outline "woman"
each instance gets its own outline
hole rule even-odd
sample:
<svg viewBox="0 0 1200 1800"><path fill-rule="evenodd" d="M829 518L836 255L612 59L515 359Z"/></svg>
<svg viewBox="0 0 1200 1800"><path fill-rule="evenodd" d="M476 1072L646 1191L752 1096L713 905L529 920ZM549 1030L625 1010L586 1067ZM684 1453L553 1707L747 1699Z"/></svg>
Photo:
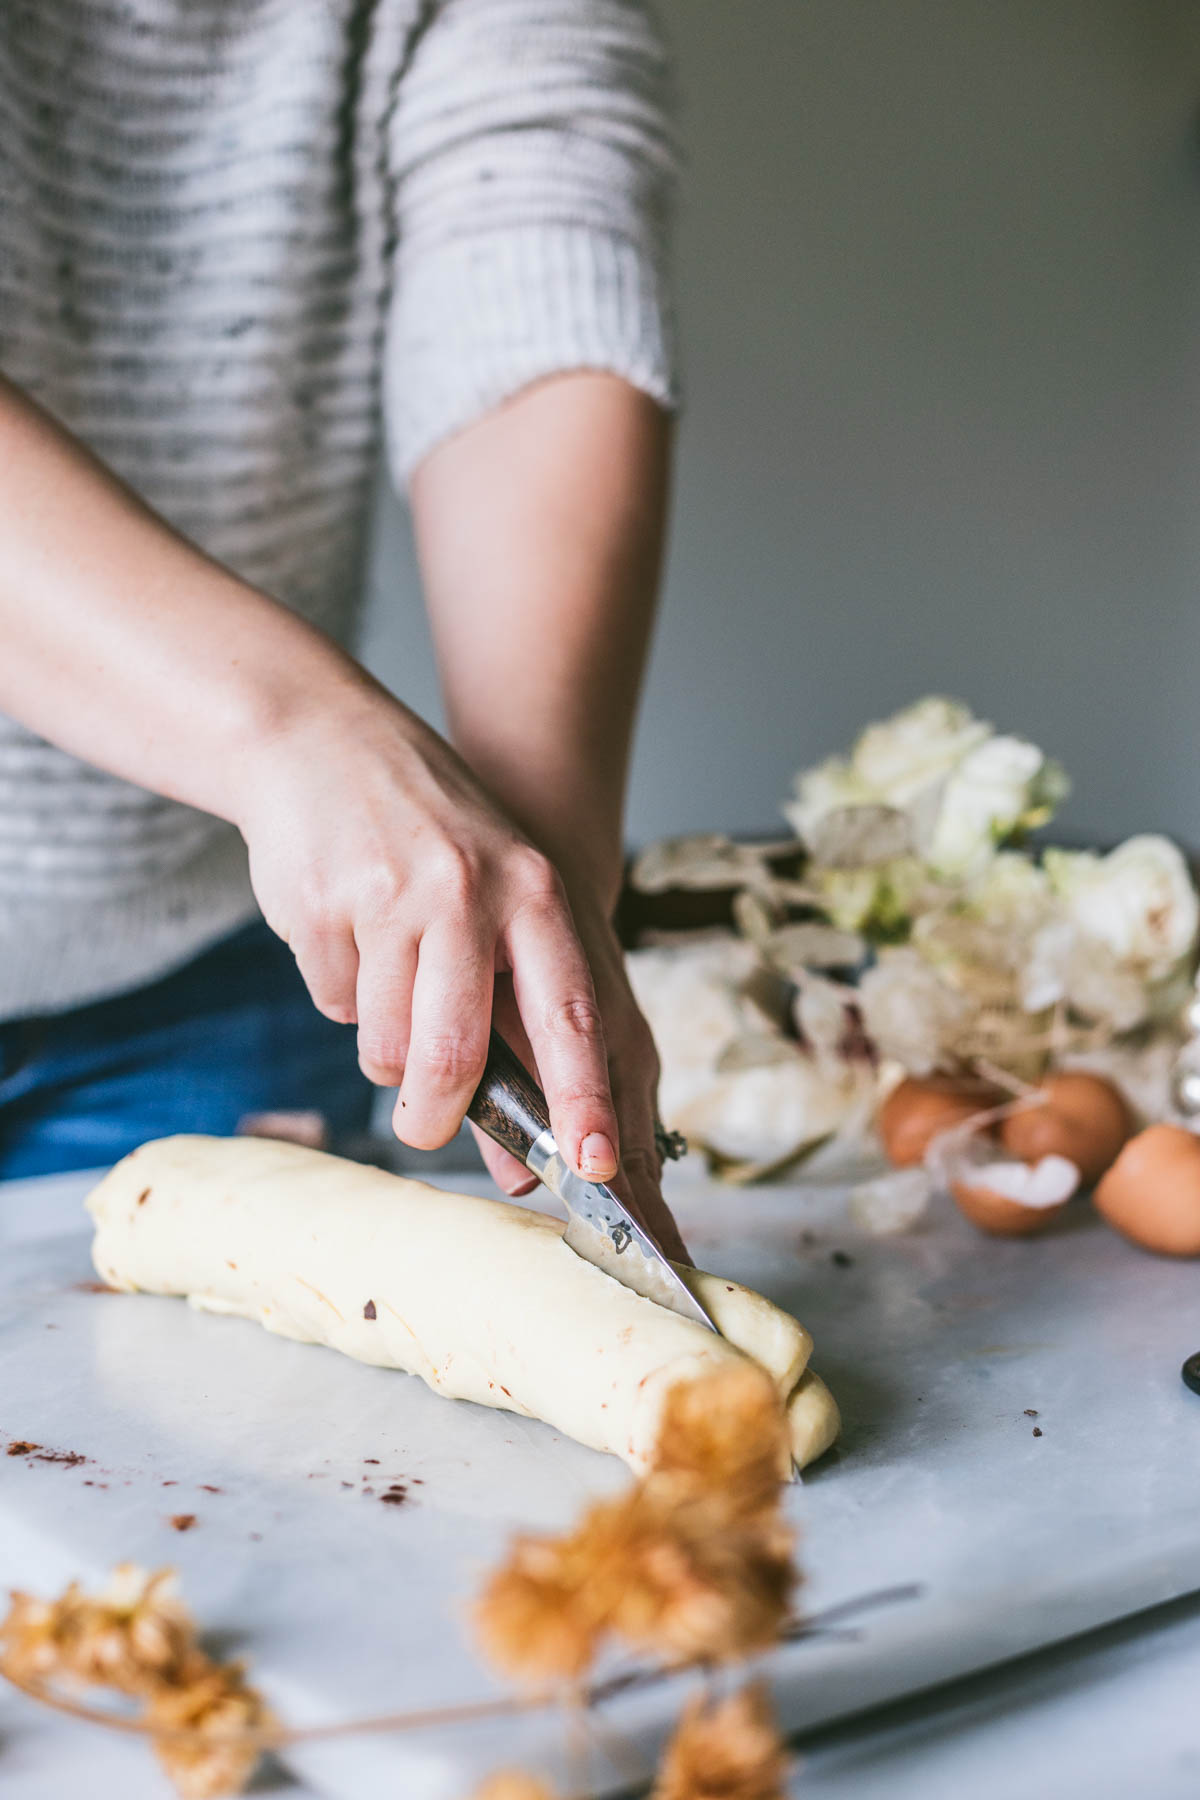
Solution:
<svg viewBox="0 0 1200 1800"><path fill-rule="evenodd" d="M99 1163L170 1129L230 1131L246 1111L319 1107L339 1130L362 1124L370 1082L399 1086L395 1129L409 1145L434 1148L455 1134L481 1072L492 1016L543 1081L560 1145L585 1175L613 1177L670 1249L680 1245L658 1191L652 1042L630 994L609 920L620 874L622 788L660 557L672 393L661 263L673 179L662 48L641 4L615 0L32 0L0 15L0 712L0 1176ZM407 481L453 747L367 676L349 653L369 493L380 432L396 479ZM521 1166L486 1144L488 1166L510 1193L532 1185Z"/></svg>

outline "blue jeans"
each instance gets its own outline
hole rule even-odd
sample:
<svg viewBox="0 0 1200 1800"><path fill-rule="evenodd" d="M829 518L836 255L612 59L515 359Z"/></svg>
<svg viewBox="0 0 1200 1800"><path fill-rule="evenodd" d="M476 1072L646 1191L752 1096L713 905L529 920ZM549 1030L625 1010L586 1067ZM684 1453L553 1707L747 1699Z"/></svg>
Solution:
<svg viewBox="0 0 1200 1800"><path fill-rule="evenodd" d="M181 1132L230 1135L247 1112L314 1110L326 1116L333 1137L367 1130L374 1092L357 1066L355 1029L327 1021L312 1004L290 951L259 921L227 938L183 968L150 985L70 1012L0 1024L0 1180L108 1165L150 1138Z"/></svg>

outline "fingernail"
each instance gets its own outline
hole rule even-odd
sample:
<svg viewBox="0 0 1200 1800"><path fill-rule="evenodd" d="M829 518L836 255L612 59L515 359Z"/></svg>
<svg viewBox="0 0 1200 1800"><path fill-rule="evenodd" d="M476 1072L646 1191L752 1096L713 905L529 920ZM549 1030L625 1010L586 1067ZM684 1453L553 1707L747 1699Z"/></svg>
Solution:
<svg viewBox="0 0 1200 1800"><path fill-rule="evenodd" d="M599 1133L591 1133L583 1140L580 1151L580 1167L584 1174L606 1180L617 1172L617 1158L613 1145L606 1135Z"/></svg>

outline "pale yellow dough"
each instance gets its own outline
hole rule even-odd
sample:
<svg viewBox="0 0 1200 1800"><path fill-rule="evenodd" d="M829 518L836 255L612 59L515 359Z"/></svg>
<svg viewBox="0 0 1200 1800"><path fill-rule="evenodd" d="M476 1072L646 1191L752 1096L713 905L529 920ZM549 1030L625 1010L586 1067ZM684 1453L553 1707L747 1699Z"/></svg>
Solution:
<svg viewBox="0 0 1200 1800"><path fill-rule="evenodd" d="M637 1472L648 1465L664 1398L673 1384L746 1354L768 1371L787 1404L792 1452L800 1467L828 1449L840 1429L836 1404L808 1364L812 1339L793 1318L753 1291L708 1273L686 1272L723 1335L719 1336L631 1292L575 1255L562 1241L563 1223L519 1206L441 1190L279 1140L182 1136L147 1143L118 1164L87 1199L96 1227L92 1254L98 1274L115 1288L184 1295L199 1309L247 1316L282 1336L332 1347L362 1361L417 1374L439 1393L542 1419L584 1444L620 1456Z"/></svg>

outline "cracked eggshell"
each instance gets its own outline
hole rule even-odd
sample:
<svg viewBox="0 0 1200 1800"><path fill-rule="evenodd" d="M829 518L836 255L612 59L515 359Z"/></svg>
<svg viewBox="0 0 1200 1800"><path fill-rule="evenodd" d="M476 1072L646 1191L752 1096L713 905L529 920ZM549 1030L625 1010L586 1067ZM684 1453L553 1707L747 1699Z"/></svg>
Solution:
<svg viewBox="0 0 1200 1800"><path fill-rule="evenodd" d="M1016 1160L972 1161L949 1183L950 1193L961 1211L977 1228L994 1235L1033 1235L1046 1229L1061 1213L1081 1183L1079 1167L1064 1157L1049 1154L1032 1166Z"/></svg>
<svg viewBox="0 0 1200 1800"><path fill-rule="evenodd" d="M920 1165L931 1142L943 1133L963 1124L974 1115L996 1105L1004 1096L990 1085L973 1079L934 1075L920 1078L906 1077L886 1097L878 1113L877 1128L889 1161L896 1169Z"/></svg>
<svg viewBox="0 0 1200 1800"><path fill-rule="evenodd" d="M1157 1123L1130 1138L1095 1190L1095 1206L1108 1223L1134 1243L1157 1254L1181 1257L1200 1257L1200 1138L1178 1124Z"/></svg>
<svg viewBox="0 0 1200 1800"><path fill-rule="evenodd" d="M1053 1073L1043 1081L1039 1091L1045 1101L1012 1112L999 1126L1000 1141L1011 1154L1030 1164L1050 1155L1065 1157L1079 1166L1085 1185L1093 1185L1111 1165L1135 1129L1129 1106L1117 1086L1102 1075L1080 1070Z"/></svg>

